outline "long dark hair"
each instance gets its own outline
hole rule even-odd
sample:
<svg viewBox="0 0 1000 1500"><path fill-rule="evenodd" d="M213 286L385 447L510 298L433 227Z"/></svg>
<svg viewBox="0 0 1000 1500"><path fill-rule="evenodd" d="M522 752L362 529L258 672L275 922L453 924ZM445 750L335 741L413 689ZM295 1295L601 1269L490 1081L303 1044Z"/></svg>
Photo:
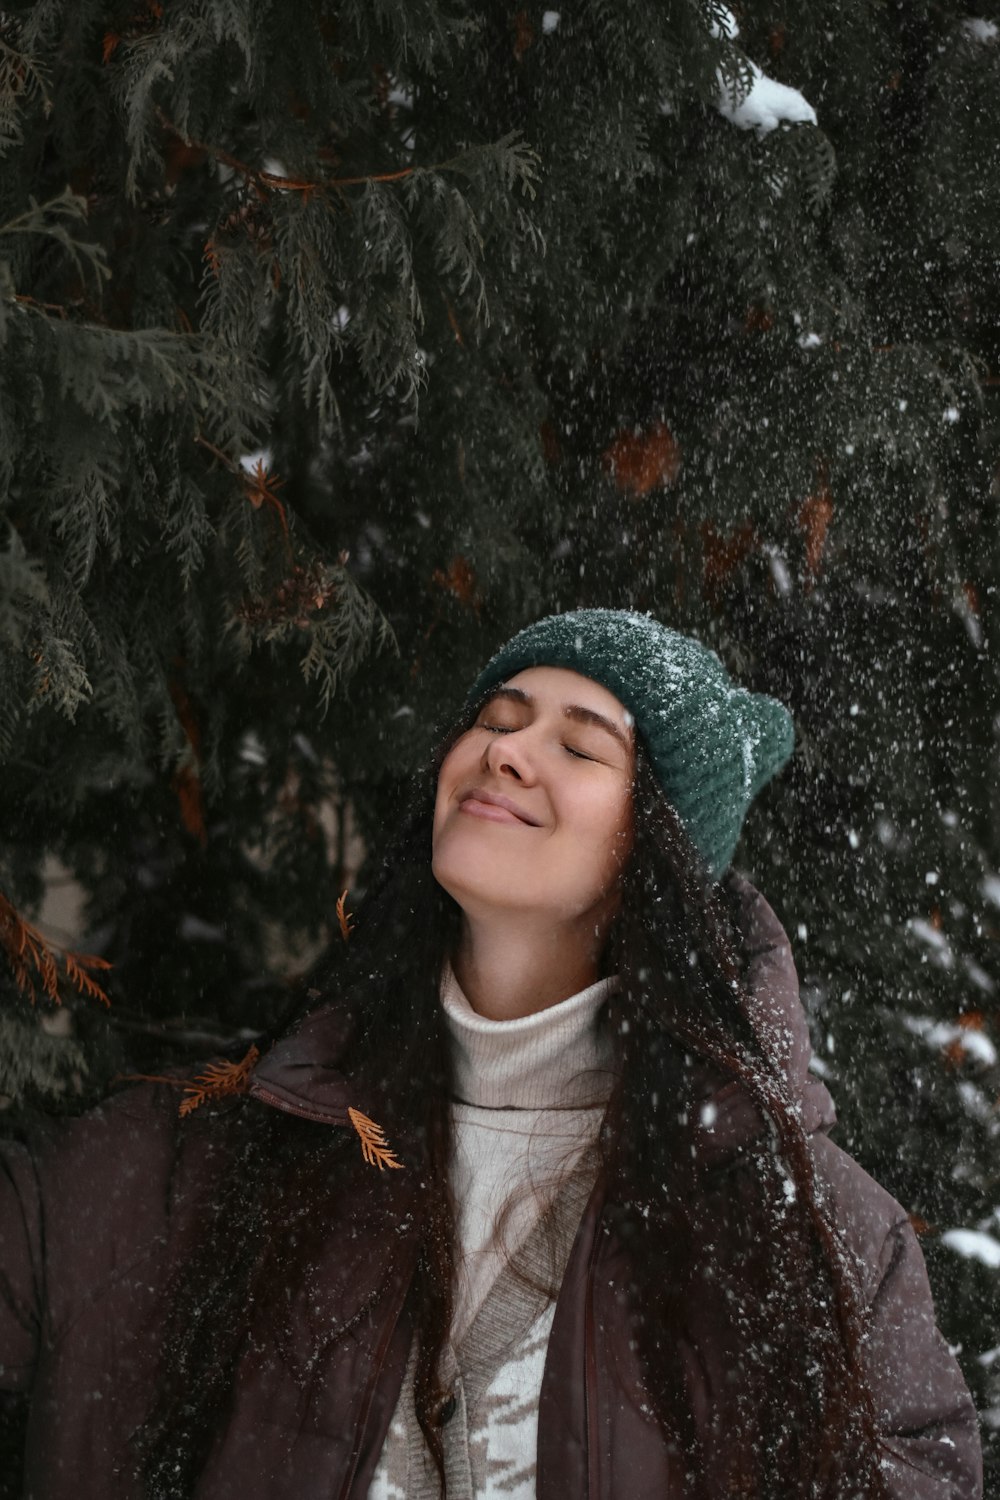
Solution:
<svg viewBox="0 0 1000 1500"><path fill-rule="evenodd" d="M739 1385L735 1424L718 1437L735 1453L730 1492L751 1499L884 1497L873 1404L861 1371L861 1301L815 1182L809 1145L781 1071L757 1033L743 975L734 893L725 880L715 885L655 777L641 743L635 756L633 845L604 956L604 970L621 976L610 1010L622 1061L599 1141L608 1219L628 1252L638 1351L651 1405L673 1450L682 1455L689 1496L708 1499L708 1461L701 1449L681 1356L693 1297L708 1290L722 1305L736 1298L727 1326L728 1358ZM350 1035L344 1071L375 1082L391 1113L383 1123L417 1168L422 1185L419 1260L411 1293L417 1350L416 1401L420 1425L442 1473L437 1364L451 1325L454 1213L448 1186L450 1059L437 988L458 932L458 908L432 878L430 833L436 772L447 750L474 719L471 711L445 740L359 913L356 936L313 977L309 1002L341 1006ZM198 1247L172 1284L160 1403L143 1430L136 1455L150 1500L185 1500L193 1492L250 1333L248 1309L274 1305L320 1261L324 1204L349 1192L359 1156L335 1133L248 1100L240 1103L229 1170L214 1196ZM690 1148L698 1093L706 1071L741 1084L768 1124L761 1142L723 1170L702 1167Z"/></svg>

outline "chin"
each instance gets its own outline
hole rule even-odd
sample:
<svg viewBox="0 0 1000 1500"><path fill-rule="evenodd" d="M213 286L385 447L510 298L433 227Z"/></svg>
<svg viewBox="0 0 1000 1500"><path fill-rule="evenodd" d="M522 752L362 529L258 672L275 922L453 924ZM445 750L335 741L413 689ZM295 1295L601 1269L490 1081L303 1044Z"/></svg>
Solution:
<svg viewBox="0 0 1000 1500"><path fill-rule="evenodd" d="M459 907L471 914L482 915L492 910L511 912L539 910L542 904L542 892L534 893L523 880L498 878L495 872L484 880L480 861L480 870L473 872L458 872L432 865L432 872L439 885L455 900Z"/></svg>
<svg viewBox="0 0 1000 1500"><path fill-rule="evenodd" d="M535 925L542 923L549 925L553 931L590 920L594 905L586 900L553 906L551 885L539 880L526 881L522 870L508 873L497 871L495 862L484 877L483 860L479 859L473 868L457 869L447 862L432 864L432 871L436 880L469 918L480 920L505 916L512 920L530 918Z"/></svg>

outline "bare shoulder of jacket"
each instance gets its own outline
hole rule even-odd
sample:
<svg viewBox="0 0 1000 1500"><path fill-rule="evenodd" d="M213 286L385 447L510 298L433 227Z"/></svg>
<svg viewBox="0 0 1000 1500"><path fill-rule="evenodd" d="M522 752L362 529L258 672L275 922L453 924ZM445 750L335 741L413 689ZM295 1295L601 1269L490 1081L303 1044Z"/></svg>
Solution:
<svg viewBox="0 0 1000 1500"><path fill-rule="evenodd" d="M823 1133L810 1138L820 1189L856 1273L864 1309L862 1356L884 1446L883 1467L897 1500L982 1500L982 1458L976 1411L960 1367L938 1327L923 1255L905 1209L853 1159Z"/></svg>

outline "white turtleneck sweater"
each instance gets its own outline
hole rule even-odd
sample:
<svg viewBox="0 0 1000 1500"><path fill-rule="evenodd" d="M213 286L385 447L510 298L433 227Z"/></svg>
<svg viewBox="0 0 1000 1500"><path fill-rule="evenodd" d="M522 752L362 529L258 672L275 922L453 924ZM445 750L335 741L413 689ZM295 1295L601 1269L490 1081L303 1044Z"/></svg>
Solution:
<svg viewBox="0 0 1000 1500"><path fill-rule="evenodd" d="M587 1191L587 1173L553 1200L553 1194L594 1144L613 1079L611 1040L603 1023L603 1005L615 981L603 980L567 1000L529 1016L508 1021L491 1021L475 1013L449 970L442 986L442 1004L452 1039L454 1070L452 1185L457 1209L455 1302L451 1336L442 1374L454 1393L453 1409L442 1427L449 1500L533 1500L540 1387L554 1304L510 1270L512 1259L542 1281L560 1277ZM441 1492L413 1411L412 1361L369 1494L369 1500L424 1500Z"/></svg>

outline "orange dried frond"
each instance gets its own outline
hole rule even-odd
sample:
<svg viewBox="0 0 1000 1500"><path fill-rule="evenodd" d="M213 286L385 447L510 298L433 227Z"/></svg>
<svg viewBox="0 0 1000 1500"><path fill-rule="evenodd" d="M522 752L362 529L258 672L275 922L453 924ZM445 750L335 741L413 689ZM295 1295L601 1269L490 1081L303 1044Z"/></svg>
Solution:
<svg viewBox="0 0 1000 1500"><path fill-rule="evenodd" d="M201 732L197 713L192 699L176 675L169 680L168 687L180 724L193 754L193 760L178 767L171 778L171 788L177 797L184 827L205 848L207 840L200 773ZM173 664L178 671L184 668L183 658L175 657Z"/></svg>
<svg viewBox="0 0 1000 1500"><path fill-rule="evenodd" d="M540 424L539 435L543 459L547 465L552 466L561 462L562 456L562 449L556 428L550 420L546 419Z"/></svg>
<svg viewBox="0 0 1000 1500"><path fill-rule="evenodd" d="M514 16L512 26L514 35L513 42L513 49L515 58L519 63L534 41L534 31L526 10L521 9Z"/></svg>
<svg viewBox="0 0 1000 1500"><path fill-rule="evenodd" d="M197 770L190 766L182 766L175 773L171 781L171 787L177 797L182 821L185 828L199 843L202 848L207 847L207 831L205 822L201 780Z"/></svg>
<svg viewBox="0 0 1000 1500"><path fill-rule="evenodd" d="M263 461L259 459L250 471L248 471L244 480L252 502L258 507L265 500L275 499L277 490L284 486L285 481L277 476L272 476Z"/></svg>
<svg viewBox="0 0 1000 1500"><path fill-rule="evenodd" d="M746 519L734 531L727 533L719 532L711 522L702 522L699 527L703 550L703 576L705 597L717 603L723 586L731 579L747 556L759 543L759 537L752 523Z"/></svg>
<svg viewBox="0 0 1000 1500"><path fill-rule="evenodd" d="M431 581L441 590L452 594L465 606L471 608L478 614L481 601L476 585L476 575L470 563L464 556L458 555L452 559L447 569L435 569Z"/></svg>
<svg viewBox="0 0 1000 1500"><path fill-rule="evenodd" d="M87 973L87 969L109 970L112 966L108 961L96 956L76 953L49 942L35 926L23 918L6 896L0 891L0 944L11 966L17 987L35 1003L39 986L49 1000L57 1004L62 1002L59 986L59 958L63 963L68 981L81 993L110 1005L110 1000L103 988Z"/></svg>
<svg viewBox="0 0 1000 1500"><path fill-rule="evenodd" d="M388 102L392 84L391 76L383 64L376 62L373 66L374 85L373 90L379 108L385 108Z"/></svg>
<svg viewBox="0 0 1000 1500"><path fill-rule="evenodd" d="M753 305L746 310L743 327L745 332L768 332L774 327L774 316L771 310L765 306Z"/></svg>
<svg viewBox="0 0 1000 1500"><path fill-rule="evenodd" d="M243 482L246 495L252 506L257 509L266 504L273 508L277 514L286 537L288 537L288 525L286 511L277 494L278 490L284 486L285 481L276 476L271 475L262 461L258 460L253 469L244 475Z"/></svg>
<svg viewBox="0 0 1000 1500"><path fill-rule="evenodd" d="M337 596L337 576L322 562L311 562L307 568L296 563L290 576L263 598L246 598L240 606L240 618L259 628L269 625L292 624L305 631L315 609L325 609ZM339 560L341 566L346 560L346 553L342 551Z"/></svg>
<svg viewBox="0 0 1000 1500"><path fill-rule="evenodd" d="M193 702L187 691L175 676L168 681L168 689L184 733L196 756L200 756L201 733ZM182 670L184 664L181 658L175 657L174 666Z"/></svg>
<svg viewBox="0 0 1000 1500"><path fill-rule="evenodd" d="M460 346L464 347L465 341L460 326L453 308L449 301L445 298L445 305L447 318L456 341Z"/></svg>
<svg viewBox="0 0 1000 1500"><path fill-rule="evenodd" d="M138 11L129 18L124 33L124 39L131 43L139 41L151 33L163 16L163 6L160 0L147 0L143 11ZM108 62L123 39L123 35L110 30L104 34L102 50L103 62Z"/></svg>
<svg viewBox="0 0 1000 1500"><path fill-rule="evenodd" d="M30 964L38 972L44 991L49 998L58 1004L60 999L58 991L58 969L54 953L38 931L21 918L22 925L19 955L22 961Z"/></svg>
<svg viewBox="0 0 1000 1500"><path fill-rule="evenodd" d="M813 578L817 576L826 542L828 530L834 511L833 499L825 480L821 480L817 490L803 501L798 514L798 524L804 536L807 569Z"/></svg>
<svg viewBox="0 0 1000 1500"><path fill-rule="evenodd" d="M355 1109L348 1107L348 1116L361 1141L363 1157L367 1163L378 1166L381 1171L385 1168L402 1168L403 1164L397 1160L388 1146L383 1129L368 1117Z"/></svg>
<svg viewBox="0 0 1000 1500"><path fill-rule="evenodd" d="M103 988L86 970L92 968L104 971L110 970L112 966L110 962L95 955L82 955L64 951L63 957L67 975L78 991L91 998L100 1000L106 1007L110 1007L110 999Z"/></svg>
<svg viewBox="0 0 1000 1500"><path fill-rule="evenodd" d="M338 587L336 575L321 562L314 562L306 566L295 564L291 575L275 588L267 597L245 599L239 610L240 617L250 625L258 628L289 623L305 630L310 625L314 612L327 608L337 595ZM346 560L346 554L342 554L338 560L342 566Z"/></svg>
<svg viewBox="0 0 1000 1500"><path fill-rule="evenodd" d="M186 172L201 166L207 157L203 148L193 146L176 137L171 137L164 146L165 182L170 185L176 184Z"/></svg>
<svg viewBox="0 0 1000 1500"><path fill-rule="evenodd" d="M346 887L336 903L336 909L341 936L346 944L353 929L353 916L346 911L346 900L348 892Z"/></svg>
<svg viewBox="0 0 1000 1500"><path fill-rule="evenodd" d="M664 422L656 421L648 430L622 429L602 455L603 467L613 478L618 489L637 495L644 495L656 488L670 486L677 479L681 466L681 451L678 443Z"/></svg>
<svg viewBox="0 0 1000 1500"><path fill-rule="evenodd" d="M241 1061L235 1062L226 1061L207 1064L203 1073L190 1082L183 1085L187 1097L180 1103L179 1112L180 1116L187 1116L210 1099L238 1095L246 1092L249 1085L250 1075L260 1055L259 1048L253 1044Z"/></svg>
<svg viewBox="0 0 1000 1500"><path fill-rule="evenodd" d="M956 1038L942 1047L942 1059L946 1067L957 1070L967 1061L968 1053L960 1038Z"/></svg>

